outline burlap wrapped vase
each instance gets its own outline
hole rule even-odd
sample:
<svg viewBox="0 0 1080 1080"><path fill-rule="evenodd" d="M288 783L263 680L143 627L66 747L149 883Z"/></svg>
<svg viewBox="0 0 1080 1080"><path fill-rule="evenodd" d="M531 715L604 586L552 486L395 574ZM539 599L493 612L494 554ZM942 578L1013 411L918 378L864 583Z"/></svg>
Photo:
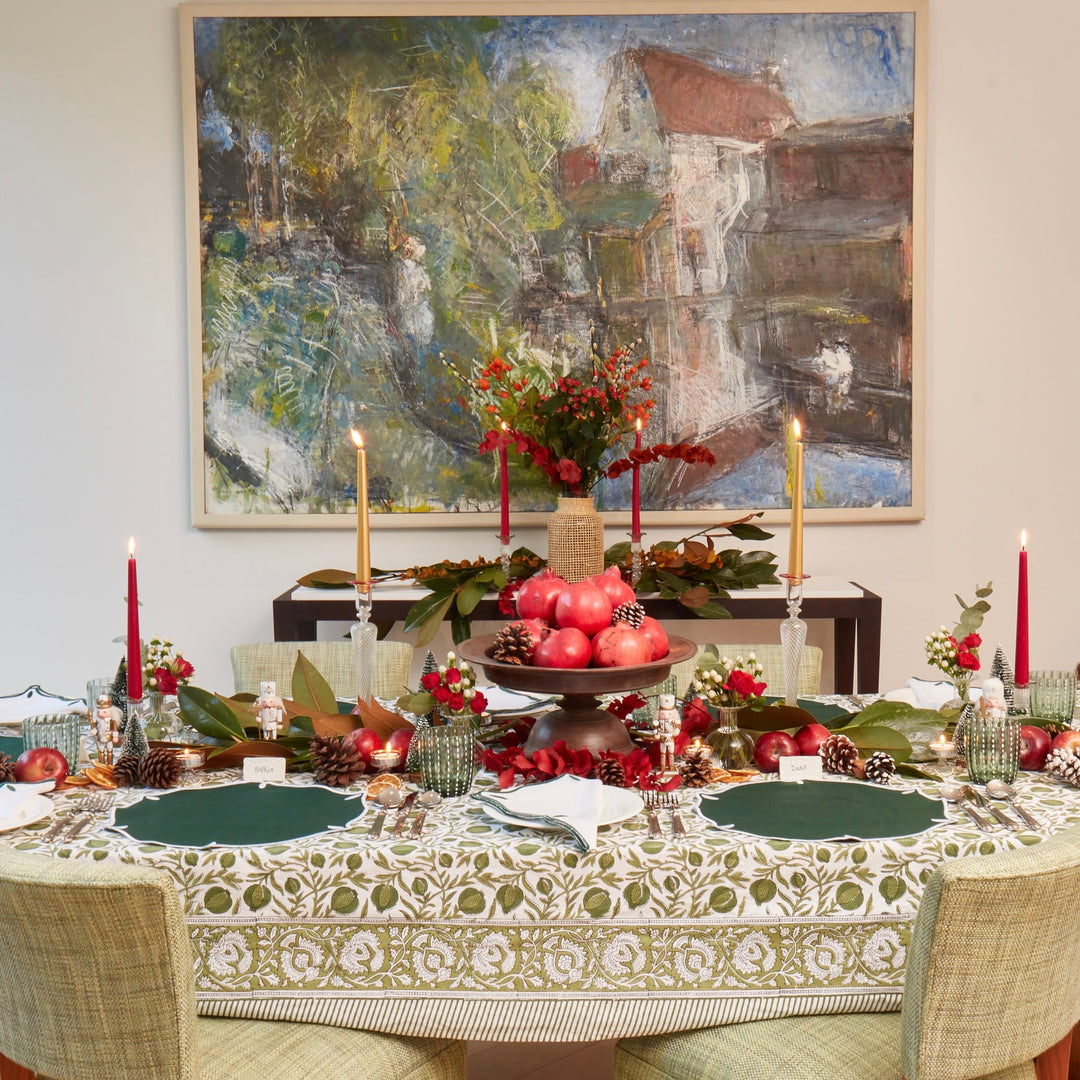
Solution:
<svg viewBox="0 0 1080 1080"><path fill-rule="evenodd" d="M548 567L566 581L574 583L604 571L604 526L602 517L596 510L593 497L569 497L559 496L557 508L548 519Z"/></svg>

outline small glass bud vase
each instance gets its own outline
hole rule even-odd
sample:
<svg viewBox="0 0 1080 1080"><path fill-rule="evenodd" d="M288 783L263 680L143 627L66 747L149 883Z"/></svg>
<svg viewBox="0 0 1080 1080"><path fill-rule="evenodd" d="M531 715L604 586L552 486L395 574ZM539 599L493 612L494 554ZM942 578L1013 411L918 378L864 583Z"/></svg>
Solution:
<svg viewBox="0 0 1080 1080"><path fill-rule="evenodd" d="M738 726L739 706L718 706L716 710L719 721L706 737L706 742L713 750L713 760L716 765L728 770L745 768L752 762L755 742L752 735Z"/></svg>
<svg viewBox="0 0 1080 1080"><path fill-rule="evenodd" d="M151 691L146 694L146 710L144 724L144 732L148 740L159 741L169 741L182 727L178 714L174 711L176 699L156 691Z"/></svg>

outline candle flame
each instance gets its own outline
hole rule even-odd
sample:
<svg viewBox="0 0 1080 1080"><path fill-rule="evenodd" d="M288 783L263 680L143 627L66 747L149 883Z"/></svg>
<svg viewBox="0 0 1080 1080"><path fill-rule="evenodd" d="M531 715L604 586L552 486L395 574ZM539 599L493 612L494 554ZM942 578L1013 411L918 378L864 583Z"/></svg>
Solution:
<svg viewBox="0 0 1080 1080"><path fill-rule="evenodd" d="M364 445L362 435L355 429L351 429L351 436L354 443L358 449L363 449Z"/></svg>
<svg viewBox="0 0 1080 1080"><path fill-rule="evenodd" d="M505 432L508 428L508 424L504 420L501 424L501 429Z"/></svg>
<svg viewBox="0 0 1080 1080"><path fill-rule="evenodd" d="M800 424L797 418L793 420L793 430L795 439L798 440L801 438L801 429Z"/></svg>
<svg viewBox="0 0 1080 1080"><path fill-rule="evenodd" d="M642 427L642 421L639 416L636 421L636 427L637 431L641 431Z"/></svg>
<svg viewBox="0 0 1080 1080"><path fill-rule="evenodd" d="M1026 529L1022 530L1021 537L1021 550L1026 550L1027 536Z"/></svg>
<svg viewBox="0 0 1080 1080"><path fill-rule="evenodd" d="M129 557L134 557L134 550L135 544L134 537L130 537L128 547Z"/></svg>

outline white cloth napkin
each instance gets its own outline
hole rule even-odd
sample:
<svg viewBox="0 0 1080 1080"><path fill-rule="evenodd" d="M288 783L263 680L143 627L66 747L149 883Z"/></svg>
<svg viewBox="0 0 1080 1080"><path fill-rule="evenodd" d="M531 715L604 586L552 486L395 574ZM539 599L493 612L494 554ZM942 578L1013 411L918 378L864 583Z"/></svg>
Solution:
<svg viewBox="0 0 1080 1080"><path fill-rule="evenodd" d="M582 851L589 851L596 843L603 788L601 781L570 775L563 775L553 780L534 784L527 784L507 792L477 792L472 798L526 824L533 822L551 825L566 831Z"/></svg>
<svg viewBox="0 0 1080 1080"><path fill-rule="evenodd" d="M75 711L84 712L86 707L82 699L68 699L46 692L37 684L18 694L0 697L0 724L9 723L19 723L27 717L60 712Z"/></svg>
<svg viewBox="0 0 1080 1080"><path fill-rule="evenodd" d="M888 692L884 696L886 700L906 702L916 708L938 710L956 698L956 689L951 681L932 681L914 677L909 679L904 688ZM969 697L974 701L981 697L981 689L972 687L969 691Z"/></svg>
<svg viewBox="0 0 1080 1080"><path fill-rule="evenodd" d="M21 817L35 796L51 790L55 786L55 781L50 780L32 784L26 783L3 784L0 788L0 821L11 822Z"/></svg>

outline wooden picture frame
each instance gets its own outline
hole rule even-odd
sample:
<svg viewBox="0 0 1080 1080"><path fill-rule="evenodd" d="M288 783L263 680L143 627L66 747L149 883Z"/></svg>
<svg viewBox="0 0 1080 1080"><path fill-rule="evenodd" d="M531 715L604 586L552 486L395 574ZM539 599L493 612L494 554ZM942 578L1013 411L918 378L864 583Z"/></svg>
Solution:
<svg viewBox="0 0 1080 1080"><path fill-rule="evenodd" d="M897 3L553 2L539 3L181 4L180 11L189 262L192 518L199 528L355 527L355 459L349 428L366 433L372 527L496 527L500 505L496 460L474 451L485 429L449 368L530 349L558 364L579 364L635 339L650 358L657 404L645 443L693 440L711 447L719 462L713 469L664 461L642 468L643 525L708 524L760 509L766 523L787 520L790 501L790 419L802 420L806 449L806 520L865 522L919 519L924 513L924 329L926 0ZM525 466L511 469L512 526L542 525L554 500ZM600 488L596 502L612 526L629 523L629 476Z"/></svg>

